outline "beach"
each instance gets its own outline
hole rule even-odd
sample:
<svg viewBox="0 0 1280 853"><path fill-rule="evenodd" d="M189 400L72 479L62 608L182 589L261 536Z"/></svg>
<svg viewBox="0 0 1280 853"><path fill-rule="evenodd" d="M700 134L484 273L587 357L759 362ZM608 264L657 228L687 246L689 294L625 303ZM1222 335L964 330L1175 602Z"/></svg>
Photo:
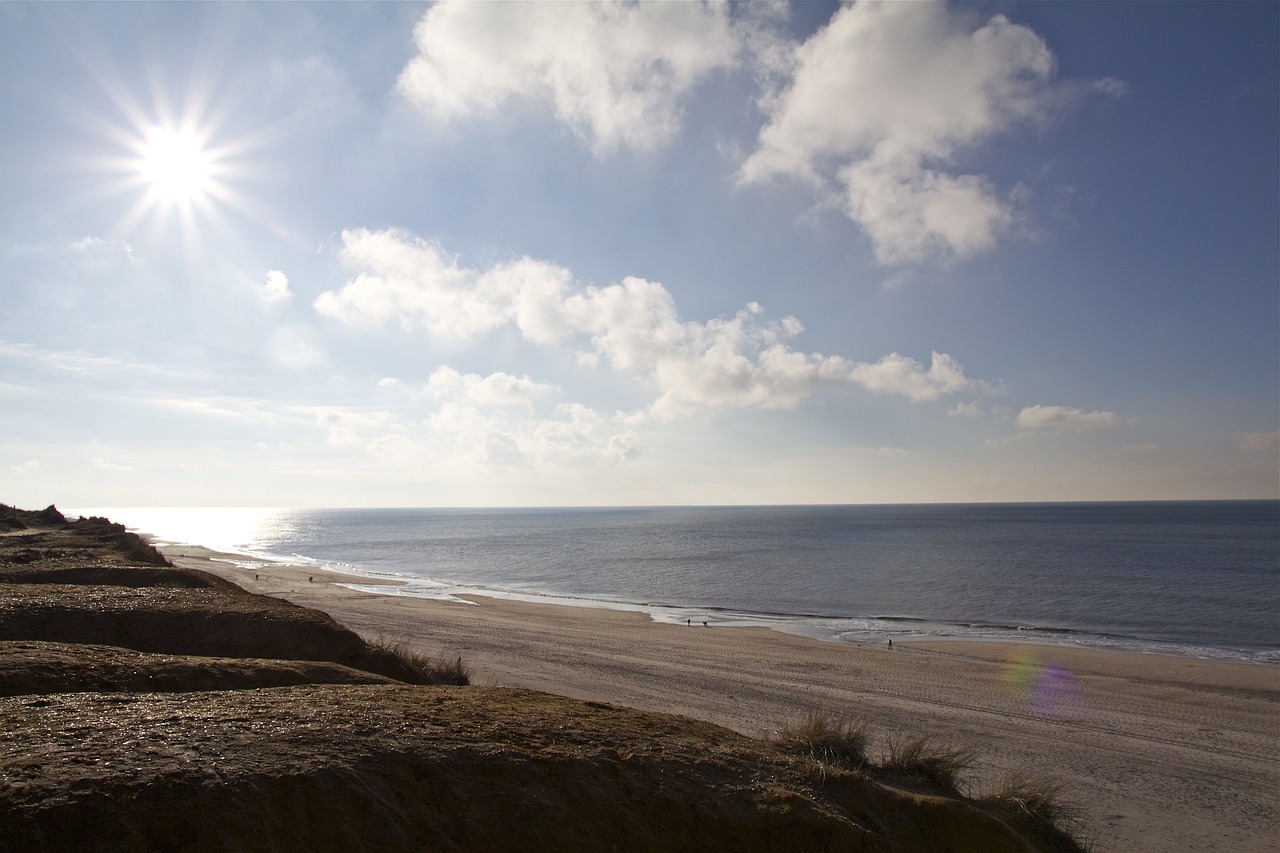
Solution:
<svg viewBox="0 0 1280 853"><path fill-rule="evenodd" d="M241 568L206 550L183 545L163 549L175 564L217 573L253 592L270 594L321 610L364 636L383 638L432 655L461 656L478 684L521 688L705 720L753 736L763 736L817 707L866 718L873 726L873 753L890 733L927 734L973 746L979 755L968 776L976 794L1007 770L1047 774L1066 784L1066 798L1078 806L1099 851L1274 851L1280 823L1280 668L1072 647L972 642L861 644L825 642L759 628L659 624L642 613L468 596L469 604L366 593L341 585L369 580L284 563Z"/></svg>

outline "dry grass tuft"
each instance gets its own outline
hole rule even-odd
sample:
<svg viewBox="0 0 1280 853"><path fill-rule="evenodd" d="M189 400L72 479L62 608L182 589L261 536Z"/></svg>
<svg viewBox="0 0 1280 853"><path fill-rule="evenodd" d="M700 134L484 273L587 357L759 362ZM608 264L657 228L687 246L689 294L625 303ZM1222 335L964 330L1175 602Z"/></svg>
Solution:
<svg viewBox="0 0 1280 853"><path fill-rule="evenodd" d="M1049 777L1026 770L1010 770L999 778L991 791L980 800L1004 818L1019 825L1045 842L1049 850L1064 853L1084 853L1092 847L1078 837L1084 825L1079 809L1063 799L1064 784Z"/></svg>
<svg viewBox="0 0 1280 853"><path fill-rule="evenodd" d="M913 736L900 732L890 733L885 739L881 761L873 765L868 759L869 721L824 709L813 709L797 722L778 728L772 740L789 752L815 758L821 783L826 781L828 768L855 770L924 785L946 794L971 799L960 791L963 775L974 763L978 754L972 747L932 735ZM1048 777L1024 770L1006 772L986 794L974 802L1039 841L1045 850L1055 853L1088 853L1096 847L1094 843L1083 838L1084 824L1079 810L1063 798L1064 785Z"/></svg>
<svg viewBox="0 0 1280 853"><path fill-rule="evenodd" d="M969 746L941 740L932 735L909 736L899 732L888 735L886 740L884 758L880 767L890 773L899 774L950 793L959 793L960 775L971 766L976 758L976 751Z"/></svg>
<svg viewBox="0 0 1280 853"><path fill-rule="evenodd" d="M784 748L795 753L811 756L823 764L850 769L859 769L866 763L869 725L866 720L850 717L846 714L819 709L810 710L800 722L780 727L774 739Z"/></svg>
<svg viewBox="0 0 1280 853"><path fill-rule="evenodd" d="M375 640L368 643L374 650L396 657L415 677L415 682L420 684L435 685L468 686L471 682L470 673L461 657L431 656L409 649L402 643L380 640Z"/></svg>

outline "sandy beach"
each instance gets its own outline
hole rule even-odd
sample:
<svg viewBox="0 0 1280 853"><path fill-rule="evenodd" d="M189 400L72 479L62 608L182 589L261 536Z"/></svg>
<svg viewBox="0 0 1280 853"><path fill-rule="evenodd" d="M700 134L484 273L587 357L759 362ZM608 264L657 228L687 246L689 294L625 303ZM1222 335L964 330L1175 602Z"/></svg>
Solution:
<svg viewBox="0 0 1280 853"><path fill-rule="evenodd" d="M945 642L863 646L818 641L763 629L662 625L639 613L474 597L466 604L364 593L340 585L369 581L301 566L275 565L246 569L212 559L213 553L184 545L163 549L175 564L214 572L245 587L325 611L362 635L383 637L433 655L462 656L478 684L516 687L693 717L759 737L816 706L867 718L874 724L873 749L887 733L932 734L976 747L980 757L969 775L977 792L1006 770L1021 769L1049 774L1067 784L1067 798L1079 806L1098 851L1275 851L1280 837L1280 668L1084 649L999 643Z"/></svg>

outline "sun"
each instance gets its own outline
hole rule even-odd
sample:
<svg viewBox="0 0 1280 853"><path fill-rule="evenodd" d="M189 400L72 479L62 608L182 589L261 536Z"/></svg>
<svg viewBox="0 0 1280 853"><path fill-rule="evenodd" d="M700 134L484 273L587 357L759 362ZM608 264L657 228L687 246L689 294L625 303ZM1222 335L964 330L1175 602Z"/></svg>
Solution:
<svg viewBox="0 0 1280 853"><path fill-rule="evenodd" d="M220 86L214 77L197 74L187 78L185 92L154 88L149 101L127 87L109 67L99 76L108 81L104 113L95 108L85 110L87 128L102 144L88 148L78 166L94 173L95 180L84 182L85 203L100 201L114 233L133 242L146 236L185 254L189 262L204 257L207 250L245 237L244 225L284 232L269 204L251 190L268 173L263 153L279 141L275 127L247 123L243 106L233 92Z"/></svg>
<svg viewBox="0 0 1280 853"><path fill-rule="evenodd" d="M196 133L158 126L150 129L140 150L136 166L138 175L155 203L183 206L202 203L215 187L215 162Z"/></svg>
<svg viewBox="0 0 1280 853"><path fill-rule="evenodd" d="M237 138L218 140L219 125L190 110L179 120L169 121L135 110L127 126L112 130L124 149L119 155L103 161L106 168L116 173L117 179L107 186L108 192L129 191L136 198L117 220L117 229L131 235L146 222L159 232L169 233L174 226L181 230L185 247L193 253L231 227L227 215L231 212L254 215L254 203L233 185L237 177L245 174L244 152L247 144Z"/></svg>

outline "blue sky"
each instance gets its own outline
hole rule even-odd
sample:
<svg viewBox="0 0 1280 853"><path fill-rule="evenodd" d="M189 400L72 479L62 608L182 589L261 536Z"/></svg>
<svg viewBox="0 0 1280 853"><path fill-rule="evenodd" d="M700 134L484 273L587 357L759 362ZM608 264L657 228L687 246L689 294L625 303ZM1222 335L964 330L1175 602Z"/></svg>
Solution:
<svg viewBox="0 0 1280 853"><path fill-rule="evenodd" d="M0 19L0 501L26 506L390 506L835 503L1278 497L1280 485L1280 5L1268 3L442 4L1 4Z"/></svg>

